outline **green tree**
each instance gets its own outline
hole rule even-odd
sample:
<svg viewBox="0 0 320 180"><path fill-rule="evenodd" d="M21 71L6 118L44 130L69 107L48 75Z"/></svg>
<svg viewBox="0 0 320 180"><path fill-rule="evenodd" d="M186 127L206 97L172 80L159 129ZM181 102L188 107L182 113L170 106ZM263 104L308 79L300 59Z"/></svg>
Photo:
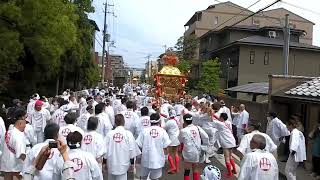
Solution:
<svg viewBox="0 0 320 180"><path fill-rule="evenodd" d="M176 44L174 47L175 50L180 60L181 59L191 61L195 60L196 54L196 50L199 42L198 38L194 35L190 35L188 36L182 36L178 39Z"/></svg>
<svg viewBox="0 0 320 180"><path fill-rule="evenodd" d="M202 63L202 70L200 78L197 84L197 89L198 89L204 93L212 94L216 94L220 92L219 82L220 78L220 76L219 78L221 72L220 67L220 63L217 58L213 60L208 60Z"/></svg>
<svg viewBox="0 0 320 180"><path fill-rule="evenodd" d="M198 45L198 40L195 35L191 35L189 36L182 36L178 39L176 44L174 47L174 49L176 53L180 60L177 66L183 73L188 75L190 71L192 66L192 62L195 61L197 45Z"/></svg>
<svg viewBox="0 0 320 180"><path fill-rule="evenodd" d="M184 74L186 75L190 73L189 72L191 69L191 62L187 60L180 60L178 64L177 65L178 69Z"/></svg>
<svg viewBox="0 0 320 180"><path fill-rule="evenodd" d="M80 82L84 85L93 85L99 78L99 72L98 68L92 61L93 56L91 51L94 33L94 27L88 18L87 13L93 12L92 0L75 0L71 2L64 0L12 0L8 1L0 1L0 93L5 94L10 97L26 97L31 93L36 91L46 95L54 95L56 82L61 78L60 84L65 84L64 80L73 81L73 87L78 87ZM67 83L70 89L70 83Z"/></svg>

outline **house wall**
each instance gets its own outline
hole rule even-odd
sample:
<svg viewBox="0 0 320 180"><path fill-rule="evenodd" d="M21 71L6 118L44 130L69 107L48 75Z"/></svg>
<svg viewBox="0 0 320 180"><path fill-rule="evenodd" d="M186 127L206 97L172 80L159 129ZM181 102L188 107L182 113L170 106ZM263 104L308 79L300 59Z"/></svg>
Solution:
<svg viewBox="0 0 320 180"><path fill-rule="evenodd" d="M282 52L282 48L268 47L240 45L239 68L238 85L246 84L250 82L268 82L268 74L283 74L283 65L284 67ZM318 57L320 56L320 52L311 51L303 50L292 50L291 48L289 59L289 75L306 76L318 76L320 73L320 61ZM250 64L250 51L254 51L255 55L254 64ZM265 52L269 52L269 64L267 65L264 64L264 60Z"/></svg>
<svg viewBox="0 0 320 180"><path fill-rule="evenodd" d="M312 44L313 32L313 23L305 20L301 17L287 10L282 8L272 10L266 11L265 10L263 14L270 17L269 19L272 21L279 21L285 17L285 14L289 14L289 22L293 24L294 24L295 28L297 29L301 29L305 31L306 31L306 35L300 37L300 41L301 43ZM283 23L283 19L281 22Z"/></svg>

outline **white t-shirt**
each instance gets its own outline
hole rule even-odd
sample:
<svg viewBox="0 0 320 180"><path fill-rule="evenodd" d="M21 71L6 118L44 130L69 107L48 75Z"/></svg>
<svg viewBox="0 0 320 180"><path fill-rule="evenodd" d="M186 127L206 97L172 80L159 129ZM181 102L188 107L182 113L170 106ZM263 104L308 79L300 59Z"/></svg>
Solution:
<svg viewBox="0 0 320 180"><path fill-rule="evenodd" d="M171 142L167 133L165 130L158 126L153 126L146 128L141 132L136 140L137 143L140 148L142 148L142 153L141 166L147 168L152 169L156 169L163 168L165 164L165 158L164 151L163 149L168 147Z"/></svg>
<svg viewBox="0 0 320 180"><path fill-rule="evenodd" d="M0 170L4 172L21 172L23 167L23 160L19 159L22 154L26 155L26 145L25 136L23 132L14 127L14 128L6 132L3 148L3 152L0 165L1 166Z"/></svg>

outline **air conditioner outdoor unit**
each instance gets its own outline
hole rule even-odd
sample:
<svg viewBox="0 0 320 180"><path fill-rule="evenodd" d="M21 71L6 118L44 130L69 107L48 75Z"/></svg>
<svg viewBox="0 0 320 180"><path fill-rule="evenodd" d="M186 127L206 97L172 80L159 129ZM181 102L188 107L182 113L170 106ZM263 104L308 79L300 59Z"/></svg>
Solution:
<svg viewBox="0 0 320 180"><path fill-rule="evenodd" d="M272 38L276 38L276 31L269 31L269 37Z"/></svg>

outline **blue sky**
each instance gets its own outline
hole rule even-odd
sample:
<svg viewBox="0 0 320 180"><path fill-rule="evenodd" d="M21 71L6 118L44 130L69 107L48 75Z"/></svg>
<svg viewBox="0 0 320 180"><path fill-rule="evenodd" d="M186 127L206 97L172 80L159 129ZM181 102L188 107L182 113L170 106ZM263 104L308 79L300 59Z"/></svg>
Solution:
<svg viewBox="0 0 320 180"><path fill-rule="evenodd" d="M114 6L109 7L109 11L114 12L117 17L115 18L110 15L107 21L108 25L108 31L111 35L111 39L115 41L116 48L111 48L111 53L123 55L125 62L132 67L144 67L144 63L147 61L145 57L149 54L153 55L150 59L154 59L164 51L164 44L168 47L173 47L179 37L182 36L185 30L183 26L192 15L197 11L205 9L210 5L220 2L225 2L226 0L145 0L108 0L108 4L114 4ZM279 3L271 8L283 7L316 23L314 27L314 45L320 45L320 13L315 13L320 11L320 1L316 0L303 0L303 4L301 0L284 0L286 1L303 8L303 9L288 5L283 3ZM102 47L98 42L102 43L103 16L104 0L94 0L93 4L95 8L95 13L89 15L90 18L95 20L101 30L97 33L96 50L101 53ZM255 11L275 1L273 0L262 0L249 10ZM258 0L231 0L232 2L242 6L247 7ZM312 11L305 10L310 8Z"/></svg>

